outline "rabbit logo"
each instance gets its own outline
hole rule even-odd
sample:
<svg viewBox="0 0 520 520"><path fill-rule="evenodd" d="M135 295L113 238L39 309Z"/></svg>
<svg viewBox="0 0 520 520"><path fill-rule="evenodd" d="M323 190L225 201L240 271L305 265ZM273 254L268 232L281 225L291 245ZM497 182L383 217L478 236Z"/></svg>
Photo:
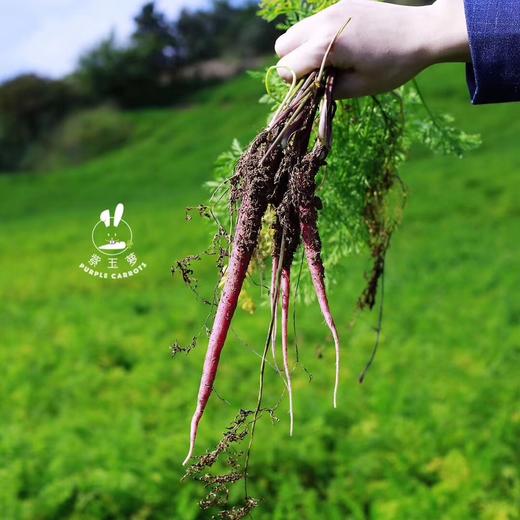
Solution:
<svg viewBox="0 0 520 520"><path fill-rule="evenodd" d="M92 241L97 250L101 253L108 256L116 256L121 254L128 250L132 245L132 231L127 222L123 219L124 207L123 203L118 203L112 217L109 209L103 210L100 215L100 219L94 227L92 233Z"/></svg>
<svg viewBox="0 0 520 520"><path fill-rule="evenodd" d="M93 278L102 279L123 280L131 278L139 274L146 268L147 264L139 259L133 248L133 233L127 222L123 219L124 209L123 203L118 203L112 216L108 208L101 212L99 218L92 231L92 242L96 250L89 259L79 264L79 268L85 273Z"/></svg>

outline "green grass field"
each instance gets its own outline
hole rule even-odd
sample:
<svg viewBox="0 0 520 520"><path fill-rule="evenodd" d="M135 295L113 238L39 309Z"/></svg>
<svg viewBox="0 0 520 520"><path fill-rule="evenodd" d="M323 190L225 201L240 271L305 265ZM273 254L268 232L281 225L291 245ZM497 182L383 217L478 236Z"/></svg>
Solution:
<svg viewBox="0 0 520 520"><path fill-rule="evenodd" d="M182 109L128 113L135 130L130 145L78 168L39 175L0 175L0 426L0 518L5 519L181 519L210 518L197 507L205 489L198 483L180 481L205 346L203 341L187 356L170 357L169 346L175 340L187 343L200 331L208 311L169 270L175 260L205 248L209 237L207 225L197 219L184 222L184 207L202 202L207 196L201 184L211 176L213 160L238 136L245 144L263 123L266 108L256 103L261 88L250 78L242 78L198 96ZM332 410L333 348L317 307L298 308L298 341L302 362L313 377L300 368L295 373L295 437L289 438L286 400L277 411L280 422L260 421L251 465L250 494L263 500L254 519L509 520L520 518L520 410L519 406L520 332L520 200L520 106L471 107L461 66L445 66L423 75L419 81L433 109L454 114L463 129L482 134L483 145L462 160L434 156L417 146L401 175L411 191L405 217L391 247L386 275L384 332L378 357L364 385L356 382L372 348L376 315L364 314L350 330L356 298L363 284L364 261L353 258L351 275L336 287L331 302L345 342L339 409ZM268 319L265 307L252 316L240 311L223 357L215 389L226 401L213 397L201 427L197 453L214 445L240 408L252 408L256 401L259 359ZM124 281L94 280L77 267L91 255L90 231L101 210L123 200L135 239L135 252L149 266L140 276ZM216 270L203 261L198 272L201 293L209 294L216 281ZM275 404L282 391L282 383L269 371L265 404Z"/></svg>

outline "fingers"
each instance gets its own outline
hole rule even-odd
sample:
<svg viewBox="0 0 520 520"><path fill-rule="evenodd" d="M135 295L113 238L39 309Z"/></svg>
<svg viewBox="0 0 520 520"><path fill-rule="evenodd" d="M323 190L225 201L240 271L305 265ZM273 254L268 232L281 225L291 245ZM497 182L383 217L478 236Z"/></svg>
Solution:
<svg viewBox="0 0 520 520"><path fill-rule="evenodd" d="M285 81L292 81L292 71L299 78L320 67L325 53L326 45L318 45L314 42L309 41L304 43L288 54L283 57L278 63L278 71L280 75Z"/></svg>
<svg viewBox="0 0 520 520"><path fill-rule="evenodd" d="M289 29L286 33L279 37L275 44L275 51L281 59L278 64L280 76L287 81L291 81L293 71L298 78L320 67L326 52L337 31L338 20L337 11L340 2L312 16L301 21ZM332 65L334 51L328 57L326 65ZM342 67L347 66L343 62Z"/></svg>
<svg viewBox="0 0 520 520"><path fill-rule="evenodd" d="M323 11L310 17L304 19L288 29L284 34L279 37L275 43L275 52L279 57L283 57L293 51L299 46L306 42L312 36L315 31L315 29L319 27L320 21L323 16Z"/></svg>
<svg viewBox="0 0 520 520"><path fill-rule="evenodd" d="M275 42L275 52L279 57L283 57L291 52L306 41L310 33L305 29L308 28L308 24L307 20L303 20L303 21L290 28L287 32L281 35Z"/></svg>

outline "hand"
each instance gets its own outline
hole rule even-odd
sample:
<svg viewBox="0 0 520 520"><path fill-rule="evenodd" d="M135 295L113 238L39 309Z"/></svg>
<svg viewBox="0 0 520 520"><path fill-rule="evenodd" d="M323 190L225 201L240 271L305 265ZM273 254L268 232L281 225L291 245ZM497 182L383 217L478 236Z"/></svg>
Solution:
<svg viewBox="0 0 520 520"><path fill-rule="evenodd" d="M430 65L445 61L471 61L463 0L439 0L431 6L421 7L400 6L371 0L342 0L336 4L296 24L278 39L275 46L276 53L281 57L278 70L281 76L289 82L292 78L291 69L299 77L319 68L329 45L340 28L351 18L348 24L335 41L326 63L340 70L335 89L335 98L358 97L380 93L399 87Z"/></svg>

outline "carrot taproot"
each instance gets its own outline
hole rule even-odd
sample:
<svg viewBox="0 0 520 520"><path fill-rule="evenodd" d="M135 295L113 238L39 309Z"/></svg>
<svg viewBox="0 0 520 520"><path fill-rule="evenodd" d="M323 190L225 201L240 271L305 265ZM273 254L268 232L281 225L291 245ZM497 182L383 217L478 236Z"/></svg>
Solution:
<svg viewBox="0 0 520 520"><path fill-rule="evenodd" d="M261 133L238 163L236 176L242 184L242 199L238 220L232 245L232 250L223 290L217 308L207 348L197 399L197 405L191 421L189 451L182 465L187 463L193 454L199 425L212 392L221 355L234 314L252 256L257 244L262 218L268 206L268 188L272 184L274 173L277 171L281 156L280 152L276 151L265 160L263 165L259 165L260 158L265 156L265 152L274 132Z"/></svg>
<svg viewBox="0 0 520 520"><path fill-rule="evenodd" d="M302 163L295 176L295 182L299 189L298 206L298 213L300 224L300 231L309 270L320 309L333 338L336 358L335 367L335 382L333 396L333 406L337 407L337 397L339 385L340 361L340 341L336 326L329 305L325 284L325 271L321 255L322 245L318 228L318 208L322 205L315 196L316 188L316 175L320 167L324 164L328 149L318 144L315 149L304 157Z"/></svg>

